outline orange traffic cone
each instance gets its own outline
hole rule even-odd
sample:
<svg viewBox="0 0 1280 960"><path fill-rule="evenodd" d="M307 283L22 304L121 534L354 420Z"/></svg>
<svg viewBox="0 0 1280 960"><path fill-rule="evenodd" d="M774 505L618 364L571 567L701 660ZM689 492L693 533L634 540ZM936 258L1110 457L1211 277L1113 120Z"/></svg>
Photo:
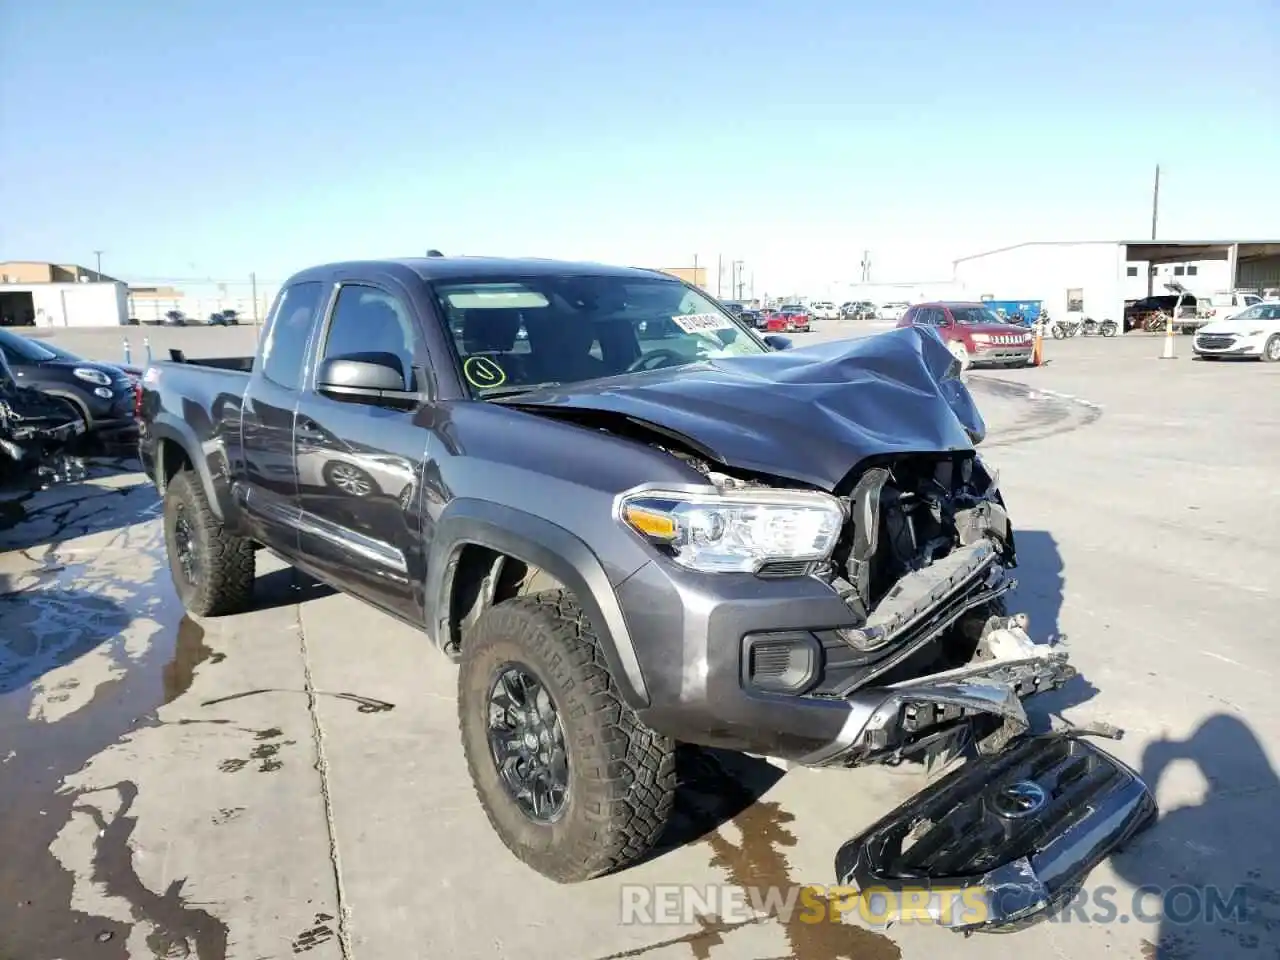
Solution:
<svg viewBox="0 0 1280 960"><path fill-rule="evenodd" d="M1034 339L1032 361L1032 365L1037 367L1043 365L1043 341L1042 332L1039 326L1037 326Z"/></svg>

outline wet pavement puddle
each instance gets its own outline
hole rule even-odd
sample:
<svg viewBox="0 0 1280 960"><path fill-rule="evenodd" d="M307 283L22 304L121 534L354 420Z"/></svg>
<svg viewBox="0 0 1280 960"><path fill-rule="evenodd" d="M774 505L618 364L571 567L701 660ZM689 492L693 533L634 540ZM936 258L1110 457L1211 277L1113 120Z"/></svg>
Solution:
<svg viewBox="0 0 1280 960"><path fill-rule="evenodd" d="M185 900L180 879L155 894L138 879L130 846L137 786L127 781L108 789L76 792L64 782L123 737L156 723L155 710L190 688L196 666L217 656L204 644L200 626L184 618L169 582L158 524L145 522L155 516L156 494L141 475L121 473L118 464L96 464L88 482L5 495L0 500L0 850L0 957L124 959L135 922L147 918L146 948L156 957L189 956L220 959L226 953L226 929L215 917ZM88 844L87 880L128 910L86 912L73 908L77 878L57 854L80 817L95 835Z"/></svg>

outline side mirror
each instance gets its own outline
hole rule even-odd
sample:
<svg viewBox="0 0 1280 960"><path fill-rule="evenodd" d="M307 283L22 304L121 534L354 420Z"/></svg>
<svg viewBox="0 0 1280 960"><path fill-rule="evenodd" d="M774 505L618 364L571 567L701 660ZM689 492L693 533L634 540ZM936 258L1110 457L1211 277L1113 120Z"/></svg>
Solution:
<svg viewBox="0 0 1280 960"><path fill-rule="evenodd" d="M333 357L322 362L317 373L317 391L339 401L395 405L415 404L419 399L417 393L409 390L406 383L400 358L391 353L372 352Z"/></svg>
<svg viewBox="0 0 1280 960"><path fill-rule="evenodd" d="M792 348L793 342L791 338L785 336L773 335L763 337L764 342L772 349L776 351L784 351Z"/></svg>

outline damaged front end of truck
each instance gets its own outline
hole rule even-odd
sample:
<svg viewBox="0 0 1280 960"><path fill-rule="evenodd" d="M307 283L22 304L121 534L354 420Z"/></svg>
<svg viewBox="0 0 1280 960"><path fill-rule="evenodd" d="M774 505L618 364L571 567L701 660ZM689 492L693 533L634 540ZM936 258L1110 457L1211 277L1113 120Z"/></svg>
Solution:
<svg viewBox="0 0 1280 960"><path fill-rule="evenodd" d="M27 482L34 481L43 487L64 482L76 482L86 475L84 460L70 454L72 444L86 432L85 421L68 401L19 385L5 359L0 354L0 480L8 474Z"/></svg>
<svg viewBox="0 0 1280 960"><path fill-rule="evenodd" d="M976 452L987 430L953 357L933 332L907 329L850 343L832 343L759 358L715 360L620 389L607 383L519 399L521 405L633 436L684 460L721 494L757 489L818 491L839 501L845 519L838 544L825 560L771 575L805 575L825 580L849 611L845 625L809 632L818 645L761 639L748 653L780 677L803 677L785 693L846 710L839 737L800 763L823 768L923 761L933 780L921 793L842 847L836 859L837 882L865 891L970 892L984 905L980 911L952 911L943 896L928 898L934 922L968 932L1010 930L1043 917L1072 893L1093 867L1156 817L1152 793L1132 770L1082 738L1093 733L1119 737L1113 728L1034 731L1024 702L1038 693L1061 688L1077 674L1060 639L1033 640L1028 616L1007 608L1017 562L1015 535L995 471ZM907 897L889 896L890 918Z"/></svg>

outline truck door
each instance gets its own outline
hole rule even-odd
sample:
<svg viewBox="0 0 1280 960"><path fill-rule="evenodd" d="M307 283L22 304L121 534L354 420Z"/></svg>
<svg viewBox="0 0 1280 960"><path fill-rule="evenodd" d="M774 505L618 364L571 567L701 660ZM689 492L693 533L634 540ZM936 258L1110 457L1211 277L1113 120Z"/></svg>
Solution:
<svg viewBox="0 0 1280 960"><path fill-rule="evenodd" d="M321 280L296 282L282 291L265 328L258 357L243 401L241 419L241 445L244 462L244 481L237 490L252 537L291 559L298 551L298 526L300 510L292 445L294 418L308 350L327 287Z"/></svg>
<svg viewBox="0 0 1280 960"><path fill-rule="evenodd" d="M301 549L307 561L323 578L380 607L416 622L422 617L420 592L425 581L425 543L419 525L418 502L430 431L414 423L418 404L403 397L374 397L359 388L325 387L325 374L336 361L374 362L400 381L405 393L419 392L428 361L421 326L410 298L390 279L376 283L364 280L340 282L330 314L315 344L312 376L301 396L293 435L302 512Z"/></svg>

